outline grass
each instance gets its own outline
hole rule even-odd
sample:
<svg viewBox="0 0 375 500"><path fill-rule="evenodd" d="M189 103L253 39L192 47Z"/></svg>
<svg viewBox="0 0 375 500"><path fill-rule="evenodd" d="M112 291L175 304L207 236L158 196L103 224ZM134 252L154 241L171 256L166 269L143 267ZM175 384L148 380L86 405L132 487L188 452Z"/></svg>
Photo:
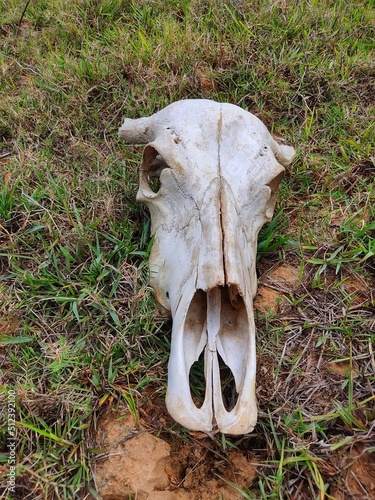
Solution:
<svg viewBox="0 0 375 500"><path fill-rule="evenodd" d="M342 454L358 444L368 449L373 442L374 398L373 356L374 334L374 180L373 10L371 1L225 2L184 0L127 2L119 0L57 2L53 0L31 0L20 23L25 2L0 0L0 300L1 401L6 402L9 388L17 392L17 490L9 498L81 498L94 493L95 433L99 417L110 407L125 402L138 420L143 391L152 383L165 390L170 324L157 314L147 280L147 257L150 250L147 211L135 202L141 150L120 143L116 133L124 116L134 117L150 115L178 98L207 98L234 103L256 114L274 133L296 146L297 156L281 186L276 219L261 233L259 268L264 272L280 260L292 263L300 270L301 286L288 295L288 305L275 317L257 314L259 366L266 367L266 378L257 380L260 416L255 437L233 442L240 449L256 450L261 464L258 480L249 490L241 489L245 498L333 498L345 490L344 476L337 464ZM0 432L1 458L6 468L6 425ZM363 287L361 300L345 286L353 279ZM328 371L328 366L349 366L343 378ZM218 443L225 454L228 439L220 437ZM5 496L6 471L4 467L2 492Z"/></svg>

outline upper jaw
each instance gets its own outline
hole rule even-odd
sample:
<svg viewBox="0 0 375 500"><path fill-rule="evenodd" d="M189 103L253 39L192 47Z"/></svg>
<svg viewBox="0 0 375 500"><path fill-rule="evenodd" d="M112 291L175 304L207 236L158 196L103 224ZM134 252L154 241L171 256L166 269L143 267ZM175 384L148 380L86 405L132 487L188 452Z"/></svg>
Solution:
<svg viewBox="0 0 375 500"><path fill-rule="evenodd" d="M251 297L236 294L236 302L231 301L230 287L226 285L216 287L205 291L191 289L189 294L183 295L173 316L171 351L168 370L168 387L166 401L168 411L175 420L187 428L207 432L218 430L230 434L243 434L253 431L257 418L255 387L256 360L255 351L255 329ZM204 352L205 397L200 408L194 402L191 394L189 377L191 367ZM234 404L229 404L223 394L222 381L220 375L220 366L223 362L230 370L235 381L234 395Z"/></svg>

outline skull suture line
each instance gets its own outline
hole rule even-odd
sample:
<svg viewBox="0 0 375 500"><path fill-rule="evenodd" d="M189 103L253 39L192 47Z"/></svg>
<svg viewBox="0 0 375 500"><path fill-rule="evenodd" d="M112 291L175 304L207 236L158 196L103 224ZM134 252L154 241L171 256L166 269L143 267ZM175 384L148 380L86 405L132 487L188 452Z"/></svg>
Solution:
<svg viewBox="0 0 375 500"><path fill-rule="evenodd" d="M137 119L126 119L118 134L129 144L145 144L137 199L147 205L151 214L151 231L155 236L150 258L150 281L158 301L163 307L171 311L173 322L166 402L168 410L174 419L189 429L205 431L216 429L229 434L244 434L252 431L257 419L255 390L256 362L253 298L257 290L256 263L257 235L263 224L271 219L279 184L284 174L284 169L293 159L295 152L292 147L277 144L261 121L253 115L236 106L207 100L184 100L172 104L150 117ZM189 382L189 371L203 352L206 387L204 403L198 408L192 400ZM219 355L233 374L237 399L232 409L227 409L223 400L219 363ZM156 193L151 187L154 176L160 180L159 189Z"/></svg>

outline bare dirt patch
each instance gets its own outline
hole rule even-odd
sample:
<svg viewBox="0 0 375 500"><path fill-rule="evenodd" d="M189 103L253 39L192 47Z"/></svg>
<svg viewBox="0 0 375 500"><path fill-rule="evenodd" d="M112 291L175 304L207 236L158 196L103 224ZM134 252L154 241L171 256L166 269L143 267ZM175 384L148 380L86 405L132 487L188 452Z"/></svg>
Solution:
<svg viewBox="0 0 375 500"><path fill-rule="evenodd" d="M374 295L374 288L366 281L357 277L349 275L345 280L342 285L347 294L349 295L352 301L352 305L360 305L371 301L375 299L370 297Z"/></svg>
<svg viewBox="0 0 375 500"><path fill-rule="evenodd" d="M265 286L260 286L256 297L254 301L254 305L255 309L263 313L270 313L275 314L278 312L279 306L282 300L282 295L275 290L272 289Z"/></svg>
<svg viewBox="0 0 375 500"><path fill-rule="evenodd" d="M10 336L17 332L18 328L19 328L21 323L19 319L12 317L1 317L0 315L0 335L6 335ZM1 295L0 293L0 302L1 300Z"/></svg>
<svg viewBox="0 0 375 500"><path fill-rule="evenodd" d="M255 309L263 313L269 313L274 314L278 313L282 304L285 303L285 298L284 294L293 290L300 284L299 276L299 272L298 268L288 263L285 263L269 271L265 276L261 277L257 294L254 301L254 305Z"/></svg>
<svg viewBox="0 0 375 500"><path fill-rule="evenodd" d="M360 445L356 445L346 452L339 455L336 461L336 465L342 476L333 492L334 500L359 499L371 499L375 498L375 454L370 452Z"/></svg>
<svg viewBox="0 0 375 500"><path fill-rule="evenodd" d="M135 495L137 499L208 500L214 498L239 499L243 496L225 481L228 481L239 487L250 487L256 477L256 462L254 458L247 456L239 450L217 451L212 439L203 434L193 433L201 438L197 443L190 439L176 441L170 434L168 441L157 437L149 428L147 421L142 419L137 424L131 414L109 413L99 423L98 442L105 453L97 463L96 476L97 486L103 500L118 500Z"/></svg>

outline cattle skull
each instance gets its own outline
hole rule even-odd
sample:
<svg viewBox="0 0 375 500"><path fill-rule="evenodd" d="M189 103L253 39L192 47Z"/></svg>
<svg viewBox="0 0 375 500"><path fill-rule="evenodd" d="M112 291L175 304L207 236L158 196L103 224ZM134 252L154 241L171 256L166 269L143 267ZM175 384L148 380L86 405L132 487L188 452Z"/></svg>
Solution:
<svg viewBox="0 0 375 500"><path fill-rule="evenodd" d="M129 144L147 144L144 150L137 199L147 205L151 214L151 233L155 236L150 258L150 282L158 302L171 312L173 321L166 402L169 413L179 423L190 429L208 432L214 429L230 434L244 434L252 431L257 419L257 410L255 392L256 362L253 298L257 290L256 263L257 235L263 224L271 219L279 184L284 174L284 169L293 159L295 152L292 147L278 144L261 121L250 113L234 105L205 100L183 100L170 105L150 117L125 120L118 134ZM191 395L189 380L190 369L204 351L204 370L206 385L204 403L199 407L195 404ZM232 409L224 404L220 377L219 356L230 369L234 378L237 399ZM159 179L157 188L153 186L153 178Z"/></svg>

